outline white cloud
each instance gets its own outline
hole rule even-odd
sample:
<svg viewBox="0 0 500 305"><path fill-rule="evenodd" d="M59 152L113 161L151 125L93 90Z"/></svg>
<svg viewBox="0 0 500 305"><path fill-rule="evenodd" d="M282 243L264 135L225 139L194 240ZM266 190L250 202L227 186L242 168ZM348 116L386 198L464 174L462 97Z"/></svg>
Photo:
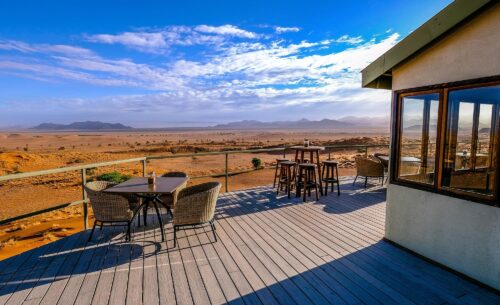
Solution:
<svg viewBox="0 0 500 305"><path fill-rule="evenodd" d="M229 41L227 37L241 37L228 28L214 27L206 29L204 25L200 30L195 27L171 27L167 30L152 32L126 32L112 36L93 35L85 39L112 44L119 44L139 49L164 50L176 45L186 46L203 44L203 51L195 57L185 56L181 53L174 53L163 60L142 62L138 60L105 58L88 49L68 45L32 44L16 41L0 41L0 50L17 54L13 57L0 56L0 73L50 81L63 82L67 80L102 86L131 87L140 89L150 93L137 95L120 95L91 99L81 99L68 101L75 111L113 111L117 113L146 112L165 113L182 113L185 119L194 118L202 108L204 114L216 116L232 113L256 113L264 108L275 111L288 107L300 112L300 107L335 104L335 109L351 107L352 114L362 115L364 111L381 111L380 105L389 104L388 92L360 88L360 70L398 42L399 36L396 32L365 41L360 37L342 36L337 39L314 41L291 42L284 40L253 39L249 41L238 39ZM346 49L339 51L331 46L336 43L347 43ZM66 101L51 100L51 105L56 108Z"/></svg>
<svg viewBox="0 0 500 305"><path fill-rule="evenodd" d="M94 52L88 49L80 47L67 45L57 44L52 45L50 44L31 44L20 41L12 40L0 40L0 50L14 51L18 51L24 53L46 53L63 54L69 56L93 56Z"/></svg>
<svg viewBox="0 0 500 305"><path fill-rule="evenodd" d="M233 38L256 39L260 37L257 33L244 30L232 25L214 26L200 25L195 27L181 26L171 26L160 29L152 30L144 30L132 32L126 32L115 34L105 34L85 35L85 39L90 42L108 44L120 44L139 51L153 53L165 53L165 51L174 46L211 45L219 45Z"/></svg>
<svg viewBox="0 0 500 305"><path fill-rule="evenodd" d="M126 32L119 34L115 35L107 34L99 34L95 35L87 36L87 40L91 42L97 42L107 44L120 44L133 47L159 48L166 46L166 41L164 37L164 33L160 32L153 33L135 32Z"/></svg>
<svg viewBox="0 0 500 305"><path fill-rule="evenodd" d="M279 34L289 32L296 32L300 31L300 28L296 27L285 27L277 26L273 29L275 29L275 32Z"/></svg>
<svg viewBox="0 0 500 305"><path fill-rule="evenodd" d="M360 36L352 37L348 35L344 35L335 40L333 41L340 43L357 44L361 43L364 41L362 37L363 36Z"/></svg>
<svg viewBox="0 0 500 305"><path fill-rule="evenodd" d="M225 24L227 25L217 26L200 25L195 27L194 29L199 32L206 33L231 36L243 38L247 38L254 39L259 37L259 35L253 32L247 31L239 28L233 25Z"/></svg>

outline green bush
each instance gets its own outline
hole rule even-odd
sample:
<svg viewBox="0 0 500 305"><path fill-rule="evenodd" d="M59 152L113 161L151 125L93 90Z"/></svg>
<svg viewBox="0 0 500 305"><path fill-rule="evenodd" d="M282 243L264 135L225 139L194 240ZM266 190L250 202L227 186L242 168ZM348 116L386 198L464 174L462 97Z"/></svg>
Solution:
<svg viewBox="0 0 500 305"><path fill-rule="evenodd" d="M121 183L130 179L132 177L129 175L125 175L115 171L114 172L106 173L99 175L96 178L96 180L101 181L107 181L117 183Z"/></svg>
<svg viewBox="0 0 500 305"><path fill-rule="evenodd" d="M257 169L261 167L262 163L261 159L257 158L252 158L251 162L254 168Z"/></svg>

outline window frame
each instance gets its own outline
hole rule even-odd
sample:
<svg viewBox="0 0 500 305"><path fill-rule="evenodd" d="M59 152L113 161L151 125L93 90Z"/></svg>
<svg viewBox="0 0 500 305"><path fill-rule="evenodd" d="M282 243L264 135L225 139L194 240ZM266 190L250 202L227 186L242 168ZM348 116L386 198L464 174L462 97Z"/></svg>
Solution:
<svg viewBox="0 0 500 305"><path fill-rule="evenodd" d="M396 161L394 166L391 166L395 169L394 176L396 178L400 181L407 182L418 185L422 187L437 187L437 182L438 176L436 171L438 170L437 166L438 164L441 141L440 142L441 135L439 131L439 126L442 118L441 114L442 110L442 95L440 90L435 89L433 90L427 90L415 92L411 92L399 94L397 104L398 112L397 121L397 154L393 154L396 156L395 161ZM436 146L435 163L434 183L432 184L408 180L399 178L400 167L401 149L401 142L403 133L402 118L401 116L404 110L403 103L403 99L409 97L422 95L429 94L433 94L438 93L438 118L436 134ZM430 130L427 127L427 137ZM425 113L424 115L424 122L425 120Z"/></svg>
<svg viewBox="0 0 500 305"><path fill-rule="evenodd" d="M391 138L391 155L396 157L391 158L390 163L390 183L445 195L498 207L500 204L498 201L500 190L500 118L496 123L496 134L492 137L496 142L493 148L493 152L496 152L496 164L494 170L496 180L494 185L495 189L492 196L450 188L442 185L447 129L449 115L448 95L450 91L495 86L500 85L500 75L491 77L455 82L393 91L393 97ZM425 94L431 94L434 93L439 93L438 120L436 133L436 152L435 156L434 183L430 184L414 181L407 180L399 178L399 167L401 155L401 142L403 133L402 128L403 98Z"/></svg>

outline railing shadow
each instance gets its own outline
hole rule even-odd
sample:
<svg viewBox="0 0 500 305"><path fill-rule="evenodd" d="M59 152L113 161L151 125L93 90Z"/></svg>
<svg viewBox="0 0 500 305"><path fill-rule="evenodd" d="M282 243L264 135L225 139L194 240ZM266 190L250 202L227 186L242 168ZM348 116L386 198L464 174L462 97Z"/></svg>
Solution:
<svg viewBox="0 0 500 305"><path fill-rule="evenodd" d="M292 191L291 199L281 193L277 195L275 189L270 186L264 186L225 194L219 198L217 205L217 210L216 214L218 218L222 218L254 213L286 207L292 205L297 205L304 204L302 198L296 198ZM338 214L347 213L385 202L386 198L386 189L384 186L369 184L367 188L361 183L352 184L352 178L341 180L341 194L339 197L336 191L332 192L328 189L328 195L320 197L319 201L314 201L314 196L308 197L306 203L313 202L313 204L324 205L323 210L328 213Z"/></svg>

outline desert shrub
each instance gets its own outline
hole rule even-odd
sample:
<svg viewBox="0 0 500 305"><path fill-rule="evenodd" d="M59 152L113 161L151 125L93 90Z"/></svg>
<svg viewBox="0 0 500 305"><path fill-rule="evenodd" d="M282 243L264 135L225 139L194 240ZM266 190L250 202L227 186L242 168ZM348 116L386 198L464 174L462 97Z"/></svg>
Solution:
<svg viewBox="0 0 500 305"><path fill-rule="evenodd" d="M132 177L129 175L121 174L121 173L114 171L113 172L101 174L96 177L96 180L102 181L106 181L118 183L121 183L130 179Z"/></svg>
<svg viewBox="0 0 500 305"><path fill-rule="evenodd" d="M65 150L65 147L63 146L61 146L57 149L60 150Z"/></svg>
<svg viewBox="0 0 500 305"><path fill-rule="evenodd" d="M20 167L19 165L15 165L13 168L13 173L17 174L18 173L22 173L21 169L20 171Z"/></svg>
<svg viewBox="0 0 500 305"><path fill-rule="evenodd" d="M260 158L259 158L253 157L255 158L252 158L251 162L254 168L257 169L261 167L262 166L262 162Z"/></svg>

